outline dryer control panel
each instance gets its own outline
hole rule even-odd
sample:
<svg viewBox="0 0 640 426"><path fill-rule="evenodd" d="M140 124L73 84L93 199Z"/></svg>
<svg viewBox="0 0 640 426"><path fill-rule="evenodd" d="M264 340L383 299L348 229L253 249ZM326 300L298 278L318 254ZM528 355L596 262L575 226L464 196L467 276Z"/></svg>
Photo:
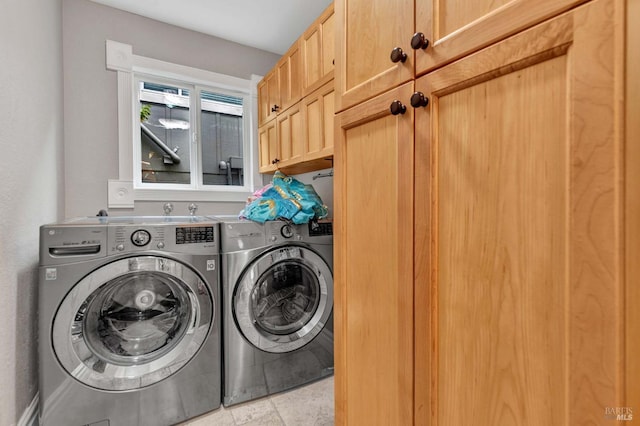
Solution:
<svg viewBox="0 0 640 426"><path fill-rule="evenodd" d="M147 251L160 251L196 255L203 254L207 255L219 253L219 221L202 216L167 216L163 217L149 216L102 216L98 217L83 217L72 219L59 223L40 226L40 265L54 265L114 255Z"/></svg>
<svg viewBox="0 0 640 426"><path fill-rule="evenodd" d="M333 235L333 231L332 222L309 222L308 226L309 236L329 236Z"/></svg>
<svg viewBox="0 0 640 426"><path fill-rule="evenodd" d="M331 221L313 222L298 225L280 221L273 221L271 222L265 222L264 227L268 244L286 243L291 241L295 242L325 244L331 244L333 239L333 230Z"/></svg>

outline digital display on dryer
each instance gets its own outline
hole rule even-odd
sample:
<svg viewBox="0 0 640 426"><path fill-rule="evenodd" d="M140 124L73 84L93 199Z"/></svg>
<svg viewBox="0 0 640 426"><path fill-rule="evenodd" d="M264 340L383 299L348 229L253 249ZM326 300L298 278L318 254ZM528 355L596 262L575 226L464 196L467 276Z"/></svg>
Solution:
<svg viewBox="0 0 640 426"><path fill-rule="evenodd" d="M309 222L308 226L309 230L309 236L329 236L333 235L332 222Z"/></svg>
<svg viewBox="0 0 640 426"><path fill-rule="evenodd" d="M214 242L214 228L211 226L199 226L197 227L180 227L176 228L176 244L182 244L201 243Z"/></svg>

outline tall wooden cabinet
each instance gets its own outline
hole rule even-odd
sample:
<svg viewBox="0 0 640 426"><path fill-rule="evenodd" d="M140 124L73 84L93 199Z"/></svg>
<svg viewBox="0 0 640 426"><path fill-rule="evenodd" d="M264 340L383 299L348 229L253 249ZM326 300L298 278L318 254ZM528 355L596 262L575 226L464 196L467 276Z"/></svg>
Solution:
<svg viewBox="0 0 640 426"><path fill-rule="evenodd" d="M623 407L622 392L623 259L624 227L620 213L623 151L620 137L621 39L616 40L613 1L594 1L420 78L415 89L430 96L431 108L416 111L416 167L420 172L415 186L417 212L430 207L431 216L427 222L417 215L416 234L428 235L429 251L416 249L416 351L416 402L430 401L432 405L416 408L416 423L464 424L469 416L489 425L547 424L552 425L603 424L606 407ZM420 309L421 301L433 304L430 312Z"/></svg>
<svg viewBox="0 0 640 426"><path fill-rule="evenodd" d="M640 144L631 142L640 140L640 120L636 120L640 113L640 81L637 77L640 73L640 27L636 25L630 25L631 17L640 17L640 0L625 0L627 18L626 35L626 58L625 104L625 139L630 142L625 144L625 221L626 235L640 235L640 190L640 166ZM640 310L636 308L640 303L640 286L632 284L640 282L640 264L637 260L640 256L640 240L636 238L626 242L625 247L625 280L627 284L624 295L626 308L625 351L626 385L625 394L627 399L626 403L634 407L640 407L640 382L634 378L640 377L640 359L637 355L640 351Z"/></svg>
<svg viewBox="0 0 640 426"><path fill-rule="evenodd" d="M533 2L501 2L497 11L472 12L506 30L444 59L434 57L421 76L362 101L337 83L336 102L344 111L337 115L335 147L336 425L566 425L607 424L612 409L634 406L624 395L637 395L625 368L638 365L624 350L638 334L638 326L629 323L624 296L637 283L629 281L629 250L639 245L640 235L625 232L637 220L624 216L632 201L624 171L639 167L624 155L628 144L623 135L624 97L624 7L611 0L594 0L565 11L579 2L544 2L553 12L533 6L522 20L536 25L495 22L495 15ZM456 1L442 1L432 12L442 37L461 27L470 32L469 19L456 15ZM358 1L336 0L336 17L348 10L350 19L358 20ZM336 74L345 76L361 65L338 61Z"/></svg>
<svg viewBox="0 0 640 426"><path fill-rule="evenodd" d="M411 425L413 417L413 246L412 242L413 228L413 110L409 109L404 116L393 116L388 113L391 101L411 96L413 83L399 87L336 116L337 142L334 157L334 250L335 268L334 272L335 366L336 424L361 425Z"/></svg>

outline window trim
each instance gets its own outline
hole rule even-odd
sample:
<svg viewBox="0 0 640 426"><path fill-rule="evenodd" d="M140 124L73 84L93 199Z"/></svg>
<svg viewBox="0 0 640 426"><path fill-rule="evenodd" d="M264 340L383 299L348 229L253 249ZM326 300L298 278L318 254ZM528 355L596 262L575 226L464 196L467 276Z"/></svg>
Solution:
<svg viewBox="0 0 640 426"><path fill-rule="evenodd" d="M132 54L132 45L106 40L106 68L117 72L118 100L118 140L119 178L109 180L108 202L109 208L134 208L134 201L193 201L244 202L254 190L262 185L261 177L258 172L257 143L257 84L263 77L253 74L249 80ZM243 156L247 157L245 161L244 186L232 186L214 185L197 189L189 188L168 188L164 185L153 188L137 186L134 181L135 175L134 150L135 132L139 130L133 114L138 110L135 80L142 75L179 81L186 81L196 86L233 92L243 96L248 101L244 108L243 130L244 134Z"/></svg>

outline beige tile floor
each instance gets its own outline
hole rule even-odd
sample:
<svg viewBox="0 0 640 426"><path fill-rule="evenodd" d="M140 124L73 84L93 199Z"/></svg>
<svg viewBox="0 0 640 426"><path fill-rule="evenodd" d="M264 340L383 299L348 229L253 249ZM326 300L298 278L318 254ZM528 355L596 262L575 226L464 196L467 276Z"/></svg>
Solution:
<svg viewBox="0 0 640 426"><path fill-rule="evenodd" d="M334 381L333 376L299 388L227 408L222 407L217 410L184 423L183 426L316 426L328 426L334 424Z"/></svg>

